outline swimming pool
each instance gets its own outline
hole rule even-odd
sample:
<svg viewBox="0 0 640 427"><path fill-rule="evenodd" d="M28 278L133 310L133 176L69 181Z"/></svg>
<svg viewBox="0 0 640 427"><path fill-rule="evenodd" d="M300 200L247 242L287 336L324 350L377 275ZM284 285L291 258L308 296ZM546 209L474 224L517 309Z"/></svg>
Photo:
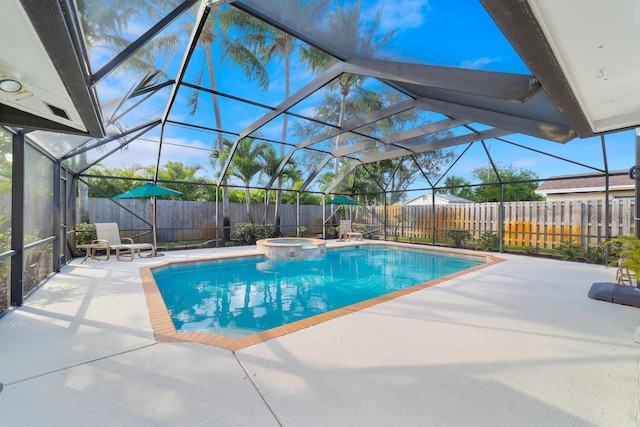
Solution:
<svg viewBox="0 0 640 427"><path fill-rule="evenodd" d="M271 260L256 256L235 259L215 260L193 264L175 264L152 270L153 277L177 332L183 333L202 332L233 338L246 337L376 298L486 263L486 258L463 256L437 252L376 245L361 246L327 250L324 258L309 260Z"/></svg>

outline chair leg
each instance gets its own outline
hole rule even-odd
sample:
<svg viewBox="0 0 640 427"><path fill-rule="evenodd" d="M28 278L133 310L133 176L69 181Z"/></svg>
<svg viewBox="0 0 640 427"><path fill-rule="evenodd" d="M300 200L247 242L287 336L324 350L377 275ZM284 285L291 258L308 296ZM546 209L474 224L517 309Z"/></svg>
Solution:
<svg viewBox="0 0 640 427"><path fill-rule="evenodd" d="M627 284L631 286L633 286L633 279L631 274L628 269L623 267L619 267L616 272L616 282L619 284Z"/></svg>
<svg viewBox="0 0 640 427"><path fill-rule="evenodd" d="M138 250L138 254L140 258L151 258L155 256L155 249L151 249L147 255L142 255L142 251L140 250Z"/></svg>
<svg viewBox="0 0 640 427"><path fill-rule="evenodd" d="M116 256L117 260L121 261L120 257L123 256L128 259L125 260L130 262L133 261L134 255L135 255L134 251L130 248L117 248L116 251ZM121 254L121 250L127 252L128 250L128 254L125 253Z"/></svg>

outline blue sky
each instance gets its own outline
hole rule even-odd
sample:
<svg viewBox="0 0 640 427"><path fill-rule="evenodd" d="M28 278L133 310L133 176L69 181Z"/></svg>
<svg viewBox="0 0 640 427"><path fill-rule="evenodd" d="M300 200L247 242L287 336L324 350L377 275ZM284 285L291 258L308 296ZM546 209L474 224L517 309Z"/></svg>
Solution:
<svg viewBox="0 0 640 427"><path fill-rule="evenodd" d="M380 0L371 1L363 0L362 28L368 27L379 9L383 10L380 28L383 32L396 28L394 36L378 53L379 57L400 61L501 72L528 74L527 68L477 0L397 0L392 2ZM218 61L214 64L217 77L218 90L274 107L285 98L283 68L276 63L269 66L271 82L268 92L261 91L254 83L248 83L237 67L227 62ZM168 126L164 140L171 143L163 146L161 163L171 160L190 164L199 163L205 168L200 175L212 177L207 151L215 138L209 133ZM500 163L530 170L542 178L556 175L593 172L587 168L556 160L496 141L487 141L493 158ZM577 139L563 145L521 135L513 135L504 139L528 146L598 168L604 168L600 136L583 140ZM131 145L125 152L117 153L101 163L108 167L121 167L136 163L148 166L155 164L159 131L155 130ZM633 131L607 135L607 154L610 170L627 169L633 164L635 136ZM223 104L223 126L229 130L237 133L263 115L268 110L228 100L220 100ZM209 95L202 94L199 99L201 115L196 118L187 115L185 97L190 91L182 88L170 118L214 127ZM483 148L476 143L450 172L470 179L473 169L488 164ZM115 99L131 87L132 74L117 73L100 84L98 89L101 100ZM140 123L151 117L158 117L164 110L169 90L164 90L136 109L132 122ZM292 93L298 90L314 78L302 67L294 63L292 70ZM201 48L196 50L187 72L187 81L196 82L204 57ZM173 78L182 57L178 54L162 60L167 75ZM91 53L94 69L113 55L108 51L96 49ZM276 121L264 129L265 137L279 139L281 121ZM318 104L319 95L296 107L296 111L304 114ZM147 26L143 23L131 23L128 35L133 38L143 32ZM183 26L183 22L175 22L166 32L175 31ZM202 84L209 85L206 76ZM464 146L455 149L459 153Z"/></svg>

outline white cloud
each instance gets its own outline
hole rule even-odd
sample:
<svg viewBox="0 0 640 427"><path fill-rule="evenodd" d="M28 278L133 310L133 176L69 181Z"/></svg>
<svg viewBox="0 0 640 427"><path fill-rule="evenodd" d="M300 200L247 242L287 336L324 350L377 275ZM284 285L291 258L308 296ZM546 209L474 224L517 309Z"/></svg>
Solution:
<svg viewBox="0 0 640 427"><path fill-rule="evenodd" d="M478 58L474 60L468 60L464 61L460 64L461 68L470 69L482 69L489 64L496 62L500 62L503 60L498 57L491 58L487 57L481 57L483 58Z"/></svg>
<svg viewBox="0 0 640 427"><path fill-rule="evenodd" d="M427 12L430 8L428 1L420 0L405 0L385 1L381 0L368 10L369 14L368 19L373 20L379 8L383 8L383 11L380 23L380 29L384 32L390 31L395 29L400 30L420 27L425 21Z"/></svg>
<svg viewBox="0 0 640 427"><path fill-rule="evenodd" d="M511 162L511 165L517 169L528 169L530 170L535 167L547 163L541 158L535 158L532 157L528 158L520 158L515 160Z"/></svg>
<svg viewBox="0 0 640 427"><path fill-rule="evenodd" d="M206 169L198 172L196 176L211 176L209 161L210 145L201 141L195 140L187 141L183 139L169 139L167 144L163 144L161 156L161 164L165 164L169 161L180 162L185 165L191 165L198 164ZM130 166L134 164L139 164L145 167L155 166L155 160L157 156L158 145L156 141L145 140L144 137L131 143L123 150L117 152L100 162L103 167L110 168L122 168Z"/></svg>

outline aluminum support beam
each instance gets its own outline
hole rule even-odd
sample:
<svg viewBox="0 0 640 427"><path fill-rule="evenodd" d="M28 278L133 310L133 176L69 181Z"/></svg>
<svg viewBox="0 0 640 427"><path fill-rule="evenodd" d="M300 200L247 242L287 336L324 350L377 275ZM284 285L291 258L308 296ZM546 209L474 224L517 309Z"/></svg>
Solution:
<svg viewBox="0 0 640 427"><path fill-rule="evenodd" d="M308 186L317 176L320 172L326 165L329 161L333 159L333 155L327 155L322 160L316 167L312 173L311 173L307 179L298 190L299 191L305 191Z"/></svg>
<svg viewBox="0 0 640 427"><path fill-rule="evenodd" d="M128 135L142 129L148 128L148 130L156 126L161 123L160 120L157 120L152 122L143 124L127 130L117 135L115 135L102 139L94 145L88 146L84 145L80 148L73 150L61 158L59 160L63 161L76 156L82 153L93 150L110 142Z"/></svg>
<svg viewBox="0 0 640 427"><path fill-rule="evenodd" d="M559 109L576 134L582 138L593 136L593 132L571 87L565 76L565 74L533 12L528 1L498 0L479 0L500 28L529 69L541 83L552 101Z"/></svg>
<svg viewBox="0 0 640 427"><path fill-rule="evenodd" d="M358 161L353 161L344 171L339 174L325 190L325 194L331 193L336 186L341 182L362 163Z"/></svg>
<svg viewBox="0 0 640 427"><path fill-rule="evenodd" d="M540 121L474 107L446 102L445 101L423 98L416 99L416 107L432 111L436 111L449 117L483 123L491 126L510 130L514 133L524 133L533 136L557 142L566 142L575 137L575 133L570 127L566 125Z"/></svg>
<svg viewBox="0 0 640 427"><path fill-rule="evenodd" d="M635 183L635 216L634 220L635 230L635 235L640 238L640 178L636 174ZM635 139L635 167L640 169L640 128L636 128Z"/></svg>
<svg viewBox="0 0 640 427"><path fill-rule="evenodd" d="M608 242L611 238L611 231L609 226L610 222L610 205L609 201L610 195L610 181L606 147L605 136L601 134L601 146L603 158L603 163L605 174L605 219L605 242ZM609 265L609 254L610 248L607 244L604 249L605 249L605 254L604 265Z"/></svg>
<svg viewBox="0 0 640 427"><path fill-rule="evenodd" d="M323 234L323 238L325 241L327 236L326 231L326 220L327 222L326 215L326 195L322 194L322 214L323 220L322 224Z"/></svg>
<svg viewBox="0 0 640 427"><path fill-rule="evenodd" d="M379 140L388 145L397 144L403 141L449 129L469 123L468 121L446 119L441 121L422 126L412 129L383 137ZM347 156L353 154L375 147L375 144L372 140L349 147L347 147L331 151L331 154L335 157ZM406 147L400 147L397 148L408 148Z"/></svg>
<svg viewBox="0 0 640 427"><path fill-rule="evenodd" d="M343 63L337 63L304 87L281 103L272 111L264 115L244 130L240 132L229 152L229 156L226 160L224 165L220 172L220 176L218 180L218 186L221 183L228 169L240 141L271 121L279 115L303 100L307 97L328 84L343 72Z"/></svg>
<svg viewBox="0 0 640 427"><path fill-rule="evenodd" d="M504 184L500 184L500 192L499 215L498 227L499 241L499 252L503 254L504 234L504 211L505 213L504 206Z"/></svg>
<svg viewBox="0 0 640 427"><path fill-rule="evenodd" d="M66 236L64 235L63 222L61 212L63 211L62 206L61 183L61 162L57 162L53 164L53 203L52 228L55 239L52 250L53 254L52 266L54 271L59 272L61 267L61 258L63 245L60 243L65 241Z"/></svg>
<svg viewBox="0 0 640 427"><path fill-rule="evenodd" d="M540 90L541 86L534 77L529 75L513 74L456 68L445 67L367 59L353 59L348 61L345 71L353 74L373 77L378 79L448 90L509 101L518 102L524 102Z"/></svg>
<svg viewBox="0 0 640 427"><path fill-rule="evenodd" d="M189 40L187 45L188 47L185 51L175 79L175 83L172 88L162 118L162 123L165 123L177 96L178 91L183 78L198 41L200 35L206 23L206 20L210 12L213 2L209 1L203 1L198 11L196 18L196 22L190 34ZM214 2L222 4L227 3L224 1Z"/></svg>
<svg viewBox="0 0 640 427"><path fill-rule="evenodd" d="M13 135L12 142L12 170L11 185L12 189L11 194L12 199L11 210L11 249L16 252L11 259L10 298L10 306L21 306L23 302L23 288L24 234L24 204L25 170L25 136L23 132Z"/></svg>
<svg viewBox="0 0 640 427"><path fill-rule="evenodd" d="M399 113L406 111L415 107L415 100L409 99L371 114L365 117L345 123L342 127L325 132L321 134L298 143L289 151L277 169L274 175L265 187L270 188L277 178L277 176L281 174L289 160L298 149L305 148L317 143L351 131L361 127L375 122Z"/></svg>
<svg viewBox="0 0 640 427"><path fill-rule="evenodd" d="M507 130L494 128L477 133L463 135L436 141L432 141L413 146L411 146L411 150L403 148L399 148L365 156L359 159L361 163L365 164L397 157L405 156L413 154L418 154L438 149L451 147L480 140L493 138L512 134L512 132Z"/></svg>
<svg viewBox="0 0 640 427"><path fill-rule="evenodd" d="M115 69L122 64L158 34L172 22L199 0L187 0L178 6L142 35L128 46L90 77L90 85L94 86Z"/></svg>
<svg viewBox="0 0 640 427"><path fill-rule="evenodd" d="M378 153L364 156L358 159L357 163L337 176L325 192L327 193L334 188L352 172L358 164L366 164L388 159L422 153L434 150L468 143L480 140L506 136L513 132L501 129L491 129L477 133L449 138L443 140L433 141L410 147L412 149L399 148Z"/></svg>
<svg viewBox="0 0 640 427"><path fill-rule="evenodd" d="M297 192L296 195L296 235L297 237L301 237L300 213L300 192Z"/></svg>

